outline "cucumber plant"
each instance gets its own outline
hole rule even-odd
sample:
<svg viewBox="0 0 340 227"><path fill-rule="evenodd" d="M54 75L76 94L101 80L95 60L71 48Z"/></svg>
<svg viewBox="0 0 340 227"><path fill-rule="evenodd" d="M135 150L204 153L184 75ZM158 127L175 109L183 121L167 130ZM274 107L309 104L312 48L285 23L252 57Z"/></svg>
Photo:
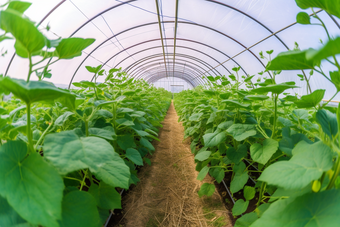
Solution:
<svg viewBox="0 0 340 227"><path fill-rule="evenodd" d="M0 101L0 226L102 226L109 214L109 210L121 208L121 198L118 189L128 189L130 185L139 182L136 167L151 162L146 156L153 151L152 140L157 139L158 128L170 104L171 94L163 89L158 89L141 80L133 80L118 69L94 71L99 67L86 67L100 77L106 75L105 83L82 81L74 84L78 89L65 90L57 87L52 83L43 80L53 75L47 67L62 59L71 59L81 55L83 49L94 43L95 39L71 38L62 38L55 40L50 40L27 18L23 14L31 4L19 1L11 1L1 6L0 15L0 28L4 33L0 40L15 39L15 49L18 56L28 60L28 73L26 81L5 76L0 76L0 95L9 94L14 95L10 100ZM37 76L38 81L32 80L34 72Z"/></svg>

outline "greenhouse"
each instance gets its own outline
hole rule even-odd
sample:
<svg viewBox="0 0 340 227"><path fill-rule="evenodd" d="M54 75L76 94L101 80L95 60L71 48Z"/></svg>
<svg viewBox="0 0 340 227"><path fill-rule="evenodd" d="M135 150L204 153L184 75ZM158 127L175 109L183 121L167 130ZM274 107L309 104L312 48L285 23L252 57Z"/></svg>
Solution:
<svg viewBox="0 0 340 227"><path fill-rule="evenodd" d="M340 227L340 57L340 0L334 0L52 0L0 0L0 227L170 227L174 226L189 227Z"/></svg>

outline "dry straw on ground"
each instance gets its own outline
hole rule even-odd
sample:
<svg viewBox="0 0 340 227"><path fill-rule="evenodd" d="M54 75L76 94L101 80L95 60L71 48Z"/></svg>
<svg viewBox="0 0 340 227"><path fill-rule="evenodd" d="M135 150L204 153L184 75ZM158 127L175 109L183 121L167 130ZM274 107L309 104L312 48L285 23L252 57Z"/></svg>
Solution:
<svg viewBox="0 0 340 227"><path fill-rule="evenodd" d="M228 216L228 212L223 205L222 200L216 191L212 197L199 198L197 193L202 182L196 180L197 174L195 170L194 156L190 153L190 146L188 141L183 141L184 133L183 127L178 121L178 116L172 103L163 124L163 128L160 131L159 137L160 141L154 143L156 150L151 159L153 166L146 166L141 169L139 176L141 182L124 196L123 200L124 208L124 217L116 226L125 227L151 227L158 226L162 227L177 226L185 227L187 226L200 227L215 226L213 227L232 226ZM212 182L211 178L207 176L204 182Z"/></svg>

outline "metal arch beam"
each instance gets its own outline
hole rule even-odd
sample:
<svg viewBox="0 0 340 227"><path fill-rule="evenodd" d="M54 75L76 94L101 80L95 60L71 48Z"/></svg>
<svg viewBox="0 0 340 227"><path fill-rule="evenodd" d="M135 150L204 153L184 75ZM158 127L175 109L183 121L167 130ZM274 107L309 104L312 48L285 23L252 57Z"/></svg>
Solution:
<svg viewBox="0 0 340 227"><path fill-rule="evenodd" d="M201 84L193 81L192 79L191 75L189 75L185 73L179 72L181 71L174 71L175 73L173 74L177 74L174 77L183 79L184 80L191 84L194 88L195 87ZM143 79L147 82L151 83L157 80L158 79L162 78L166 78L164 74L164 71L160 71L162 72L153 73L151 77L147 79ZM178 75L179 74L181 75Z"/></svg>
<svg viewBox="0 0 340 227"><path fill-rule="evenodd" d="M125 50L122 50L112 56L103 63L103 67L104 66L111 60L115 57L129 49L134 47L150 42L157 41L160 39L153 39L145 41L133 45L129 47L125 48ZM230 56L219 50L207 44L199 42L194 40L179 38L176 39L178 40L195 43L207 47L216 51L228 58L230 58ZM248 74L244 69L236 60L232 59L231 60L238 66L239 66L246 76ZM224 67L230 74L230 72L223 64L222 67ZM174 39L172 38L164 38L167 39ZM92 80L94 79L93 77Z"/></svg>
<svg viewBox="0 0 340 227"><path fill-rule="evenodd" d="M158 22L160 34L162 46L163 56L164 63L165 69L167 75L168 77L167 63L166 65L165 50L163 37L162 30L162 26L160 16L160 14L158 0L155 0L157 11Z"/></svg>
<svg viewBox="0 0 340 227"><path fill-rule="evenodd" d="M138 75L138 77L132 77L136 79L140 79L142 78L144 79L149 77L150 73L151 73L155 72L160 71L161 67L159 64L155 63L151 65L150 64L150 69L149 71L145 71ZM200 75L201 71L198 69L194 67L185 66L189 68L185 70L187 71L181 70L184 68L178 68L181 66L174 67L174 69L180 70L184 73L185 72L188 74L195 76ZM186 64L180 63L178 63L184 66ZM147 73L149 73L149 75L144 75Z"/></svg>
<svg viewBox="0 0 340 227"><path fill-rule="evenodd" d="M138 61L133 63L124 69L127 72L129 72L131 68L139 66L137 65L153 58L158 57L159 57L159 54L155 54L155 55L148 56L139 60ZM180 57L191 59L195 61L200 62L201 60L191 56L182 54L178 54L179 58ZM207 64L207 68L211 67L212 66L204 62L201 64ZM202 80L204 83L205 81L203 78L199 77L198 79ZM219 74L221 73L217 71Z"/></svg>
<svg viewBox="0 0 340 227"><path fill-rule="evenodd" d="M155 46L153 47L147 48L140 51L136 52L125 58L118 63L112 68L115 68L116 67L129 58L130 58L130 57L143 52L146 51L157 48L161 47L159 46ZM215 62L220 63L218 60L207 54L201 51L197 50L196 49L184 46L178 46L180 45L176 46L184 49L188 49L194 51L195 51L208 57L215 61ZM232 74L227 68L223 66L223 68L229 72L231 74ZM168 45L170 47L174 45ZM205 60L204 62L206 63ZM218 72L217 69L216 71Z"/></svg>
<svg viewBox="0 0 340 227"><path fill-rule="evenodd" d="M173 72L174 70L175 61L176 51L176 46L177 36L178 20L178 12L179 0L176 0L176 5L175 20L174 36L174 43L173 58Z"/></svg>
<svg viewBox="0 0 340 227"><path fill-rule="evenodd" d="M166 78L163 74L162 76L156 76L152 78L156 78L155 79L154 81L146 81L149 83L154 83L161 79ZM199 86L194 84L191 82L191 81L185 78L184 78L177 76L173 76L180 79L182 79L188 83L193 87Z"/></svg>
<svg viewBox="0 0 340 227"><path fill-rule="evenodd" d="M140 69L133 74L128 74L137 79L141 78L141 75L143 75L148 72L155 69L154 65L155 66L160 64L159 59L156 59L146 63L148 65L142 69ZM187 64L190 63L183 59L178 59L179 61L183 61L184 63L181 62L177 64L180 65L184 66L184 65L189 68L198 73L196 74L199 75L205 70L203 68L193 63ZM145 68L147 69L149 70L145 70ZM149 60L152 59L151 57ZM158 55L157 57L159 57ZM154 63L155 62L157 63ZM195 66L192 66L193 65Z"/></svg>
<svg viewBox="0 0 340 227"><path fill-rule="evenodd" d="M157 24L157 22L152 22L144 24L143 24L132 27L131 27L116 34L108 38L94 48L83 60L79 65L75 71L71 79L69 84L69 88L76 74L81 66L87 59L93 53L100 47L105 43L111 39L114 38L119 35L131 30L139 28L146 26L153 25ZM240 42L224 33L217 30L204 25L190 22L180 21L178 23L186 24L194 26L198 26L212 31L224 36L232 40L243 47L249 52L259 61L261 65L265 68L265 66L261 60L250 50L248 49L241 43ZM161 23L174 23L174 21L164 21ZM272 77L270 73L268 72L271 78Z"/></svg>
<svg viewBox="0 0 340 227"><path fill-rule="evenodd" d="M159 54L155 54L155 55L148 56L139 60L138 61L133 63L126 68L124 70L128 73L131 69L132 68L138 66L138 64L142 63L149 60L153 58L159 57ZM177 56L180 56L178 57L187 58L201 63L204 64L202 65L207 64L207 68L211 67L210 65L204 62L200 62L200 59L198 59L194 57L187 55L181 54ZM204 81L203 78L200 77L199 79L203 81ZM218 71L217 72L220 74Z"/></svg>
<svg viewBox="0 0 340 227"><path fill-rule="evenodd" d="M162 72L153 73L153 75L149 78L144 80L147 82L151 83L162 78L166 78L165 74L164 76L164 71L160 71ZM182 77L178 75L175 75L174 77L183 79L184 80L188 82L194 86L192 87L195 87L199 85L200 84L197 84L190 80L191 79L193 78L189 77L192 75L188 75L188 77ZM177 73L182 74L182 72L178 71L174 71ZM161 74L159 75L154 75L156 74Z"/></svg>
<svg viewBox="0 0 340 227"><path fill-rule="evenodd" d="M147 69L149 70L145 71L144 69L141 69L134 74L128 74L130 75L135 78L137 79L141 77L139 76L143 74L155 69L154 68L153 66L158 65L160 64L159 59L155 59L157 60L153 60L149 62L148 61ZM196 65L197 64L192 64L195 66L188 65L186 60L180 59L178 60L181 61L178 65L181 66L185 66L189 68L194 70L196 72L200 73L205 70L203 68ZM153 62L157 61L156 62L156 63ZM131 75L136 75L134 76ZM185 63L182 63L183 62Z"/></svg>

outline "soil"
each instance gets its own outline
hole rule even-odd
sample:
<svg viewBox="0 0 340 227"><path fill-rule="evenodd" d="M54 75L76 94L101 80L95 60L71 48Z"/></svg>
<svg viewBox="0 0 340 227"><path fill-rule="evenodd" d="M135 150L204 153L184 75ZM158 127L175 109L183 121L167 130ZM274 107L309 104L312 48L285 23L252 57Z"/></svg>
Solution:
<svg viewBox="0 0 340 227"><path fill-rule="evenodd" d="M171 104L159 134L160 142L156 141L153 143L155 151L151 158L152 165L142 167L138 175L140 182L136 186L127 191L122 200L123 210L114 216L115 225L109 224L108 227L133 227L180 226L205 227L209 226L220 227L229 227L233 226L230 217L230 212L225 207L223 203L223 199L216 190L213 196L199 198L197 193L203 183L208 182L213 182L212 178L208 175L203 182L196 180L198 173L195 169L194 155L190 152L190 140L183 141L184 135L184 128L178 121L178 117L173 105Z"/></svg>

